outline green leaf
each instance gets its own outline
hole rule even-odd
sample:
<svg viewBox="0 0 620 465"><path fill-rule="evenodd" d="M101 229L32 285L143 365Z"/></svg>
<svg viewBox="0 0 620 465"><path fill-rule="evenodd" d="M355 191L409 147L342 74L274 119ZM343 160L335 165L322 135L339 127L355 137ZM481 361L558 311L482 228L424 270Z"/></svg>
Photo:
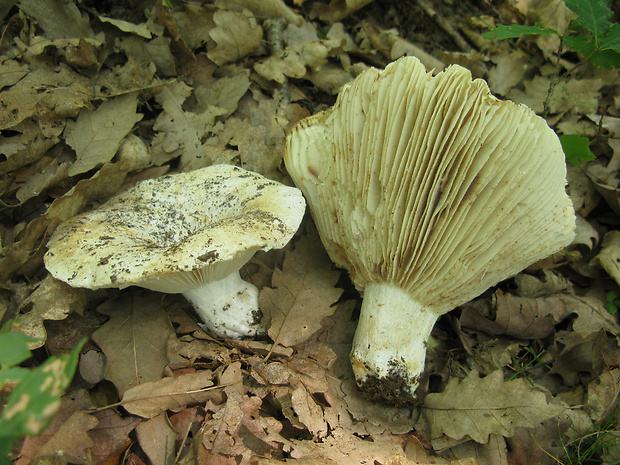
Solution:
<svg viewBox="0 0 620 465"><path fill-rule="evenodd" d="M20 381L31 371L26 368L18 367L13 367L9 368L0 370L0 387L5 385L6 383L11 382L16 383Z"/></svg>
<svg viewBox="0 0 620 465"><path fill-rule="evenodd" d="M547 35L553 35L551 34L559 35L559 33L553 29L545 28L537 22L535 26L515 25L500 25L495 28L484 33L483 37L487 39L498 40L513 38L518 38L525 35L536 35L540 34Z"/></svg>
<svg viewBox="0 0 620 465"><path fill-rule="evenodd" d="M596 158L589 148L589 141L586 137L582 137L574 134L568 134L560 137L561 144L567 160L568 162L579 166L581 161L586 161L593 160Z"/></svg>
<svg viewBox="0 0 620 465"><path fill-rule="evenodd" d="M4 368L11 367L20 363L27 359L32 355L28 347L28 343L33 341L33 339L20 332L16 331L3 334L0 334L0 365Z"/></svg>
<svg viewBox="0 0 620 465"><path fill-rule="evenodd" d="M577 23L586 29L592 32L595 36L599 36L612 25L608 20L614 14L607 6L610 0L564 0L566 6L574 12L578 14Z"/></svg>
<svg viewBox="0 0 620 465"><path fill-rule="evenodd" d="M568 36L563 39L565 44L574 51L586 57L588 57L594 52L596 45L594 38L590 35L582 34L583 35L572 36Z"/></svg>
<svg viewBox="0 0 620 465"><path fill-rule="evenodd" d="M591 56L590 61L594 64L610 70L613 68L620 68L620 53L616 52L612 50L603 50L598 52Z"/></svg>
<svg viewBox="0 0 620 465"><path fill-rule="evenodd" d="M71 381L76 367L80 351L84 342L83 340L71 354L51 358L37 368L28 373L11 393L0 418L0 437L9 438L26 435L38 435L46 428L53 418L60 404L61 397Z"/></svg>
<svg viewBox="0 0 620 465"><path fill-rule="evenodd" d="M610 49L620 54L620 23L615 23L602 35L600 42L600 48L605 49Z"/></svg>

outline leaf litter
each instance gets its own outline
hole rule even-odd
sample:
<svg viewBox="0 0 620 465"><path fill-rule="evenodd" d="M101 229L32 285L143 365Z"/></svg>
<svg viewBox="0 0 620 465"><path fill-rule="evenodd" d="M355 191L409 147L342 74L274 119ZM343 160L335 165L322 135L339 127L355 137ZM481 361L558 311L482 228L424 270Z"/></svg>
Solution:
<svg viewBox="0 0 620 465"><path fill-rule="evenodd" d="M331 105L339 88L369 66L382 66L404 54L415 54L431 69L459 62L487 80L495 94L526 103L540 113L557 63L569 69L571 57L557 57L554 36L527 36L514 43L484 40L481 34L499 19L492 6L474 5L475 14L456 15L439 2L414 1L423 13L416 17L399 2L334 2L236 0L167 6L149 1L147 10L90 7L80 2L19 0L5 15L0 48L0 207L2 211L0 269L2 320L20 317L22 331L38 339L36 345L54 354L69 353L80 338L61 339L68 323L91 340L83 347L79 373L64 396L54 422L43 434L17 443L12 458L22 464L63 453L63 463L167 463L275 464L293 460L311 464L413 463L554 463L565 458L567 445L613 418L618 406L620 353L613 295L620 295L618 230L617 125L620 101L613 96L613 74L586 64L559 85L549 102L548 122L561 133L577 131L592 138L597 159L569 169L569 191L578 213L578 238L567 252L543 261L442 318L432 334L422 404L412 408L373 404L358 394L348 359L360 297L329 260L309 219L287 249L257 256L241 272L258 286L267 336L255 341L225 341L207 335L197 324L189 304L179 297L134 290L88 291L70 288L50 278L42 264L46 241L61 222L104 201L141 179L221 163L236 164L290 184L280 160L286 132L297 120ZM501 21L539 23L563 32L575 15L558 0L545 3L507 2ZM611 458L618 450L609 446L602 455ZM29 363L42 363L41 353Z"/></svg>

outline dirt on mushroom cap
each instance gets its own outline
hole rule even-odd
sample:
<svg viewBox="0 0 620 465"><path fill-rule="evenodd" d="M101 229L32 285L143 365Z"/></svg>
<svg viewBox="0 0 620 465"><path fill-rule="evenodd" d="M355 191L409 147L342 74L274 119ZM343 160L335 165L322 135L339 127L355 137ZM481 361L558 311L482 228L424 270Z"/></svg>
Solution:
<svg viewBox="0 0 620 465"><path fill-rule="evenodd" d="M171 289L160 278L177 273L193 273L196 280L215 280L239 269L257 250L267 250L284 246L298 227L303 215L305 202L299 190L267 179L258 174L230 165L216 165L192 172L170 175L142 182L110 200L100 208L67 221L59 227L48 244L49 250L45 258L46 266L54 276L76 287L98 288L137 285L167 292L182 292L183 280L172 278Z"/></svg>

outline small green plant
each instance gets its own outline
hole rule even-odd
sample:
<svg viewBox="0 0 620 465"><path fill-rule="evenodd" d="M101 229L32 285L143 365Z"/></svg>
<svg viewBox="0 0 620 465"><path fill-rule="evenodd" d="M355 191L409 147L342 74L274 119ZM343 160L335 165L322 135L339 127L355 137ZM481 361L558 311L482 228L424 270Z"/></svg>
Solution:
<svg viewBox="0 0 620 465"><path fill-rule="evenodd" d="M613 291L611 291L606 294L606 308L608 312L612 315L616 315L620 306L620 299L617 294Z"/></svg>
<svg viewBox="0 0 620 465"><path fill-rule="evenodd" d="M484 38L499 40L517 38L528 35L557 35L560 39L560 47L557 54L558 60L556 65L559 69L560 58L564 45L568 46L573 52L577 53L581 60L560 76L559 72L551 81L544 105L544 115L548 114L552 94L555 87L561 79L567 80L575 70L587 61L607 69L620 68L620 24L608 21L614 14L607 6L610 0L563 0L567 7L579 16L571 23L566 34L562 34L554 29L545 27L537 22L534 26L520 25L499 25L495 28L483 34ZM574 134L566 134L560 138L567 161L579 166L581 161L595 160L595 155L590 151L588 139Z"/></svg>
<svg viewBox="0 0 620 465"><path fill-rule="evenodd" d="M561 464L574 465L583 465L591 463L611 463L602 459L601 455L607 449L620 446L620 432L618 429L618 407L610 419L601 425L594 425L585 433L566 443L560 438L561 444L566 457L566 462L557 462ZM573 424L573 432L575 428Z"/></svg>
<svg viewBox="0 0 620 465"><path fill-rule="evenodd" d="M584 57L583 61L589 61L596 65L607 69L620 68L620 24L610 22L609 18L613 17L613 13L607 6L610 0L564 0L566 6L578 15L577 19L572 22L568 33L564 35L553 29L545 27L537 23L533 26L519 25L500 25L482 35L488 39L502 39L517 38L527 35L557 35L561 40L565 44L575 52Z"/></svg>
<svg viewBox="0 0 620 465"><path fill-rule="evenodd" d="M524 347L526 353L522 360L518 360L515 356L511 356L515 367L513 368L515 372L508 380L512 380L521 377L525 379L533 386L535 385L528 375L527 370L542 363L541 357L545 353L544 349L537 353L536 351L528 346ZM548 365L547 368L551 368Z"/></svg>
<svg viewBox="0 0 620 465"><path fill-rule="evenodd" d="M32 339L20 332L11 331L13 322L8 322L0 330L0 387L4 387L7 383L17 384L12 390L0 416L0 465L9 464L8 455L15 440L26 435L39 435L49 425L60 405L60 399L73 377L83 341L71 354L55 357L51 357L43 364L32 370L18 366L32 355L28 346Z"/></svg>

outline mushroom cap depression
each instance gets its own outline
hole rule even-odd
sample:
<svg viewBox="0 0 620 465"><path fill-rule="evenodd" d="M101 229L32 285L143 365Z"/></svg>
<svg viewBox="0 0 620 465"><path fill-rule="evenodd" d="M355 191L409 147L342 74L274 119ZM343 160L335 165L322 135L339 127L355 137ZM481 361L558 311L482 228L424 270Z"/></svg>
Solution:
<svg viewBox="0 0 620 465"><path fill-rule="evenodd" d="M574 236L575 217L571 202L565 192L566 167L561 145L553 130L527 107L493 97L483 79L472 80L469 70L454 64L433 77L416 58L406 57L388 65L385 70L368 69L341 90L334 107L298 122L288 134L284 159L287 169L297 186L304 192L324 245L333 261L349 271L352 281L362 293L370 284L385 284L404 292L418 307L440 315L472 299L491 286L569 244Z"/></svg>
<svg viewBox="0 0 620 465"><path fill-rule="evenodd" d="M305 210L305 202L299 190L265 178L260 175L232 165L216 165L190 172L168 175L138 183L126 191L112 198L98 209L75 217L60 225L49 241L44 263L54 277L74 286L95 289L136 285L160 292L183 293L202 284L220 280L241 268L256 251L282 247L287 244L299 226Z"/></svg>

